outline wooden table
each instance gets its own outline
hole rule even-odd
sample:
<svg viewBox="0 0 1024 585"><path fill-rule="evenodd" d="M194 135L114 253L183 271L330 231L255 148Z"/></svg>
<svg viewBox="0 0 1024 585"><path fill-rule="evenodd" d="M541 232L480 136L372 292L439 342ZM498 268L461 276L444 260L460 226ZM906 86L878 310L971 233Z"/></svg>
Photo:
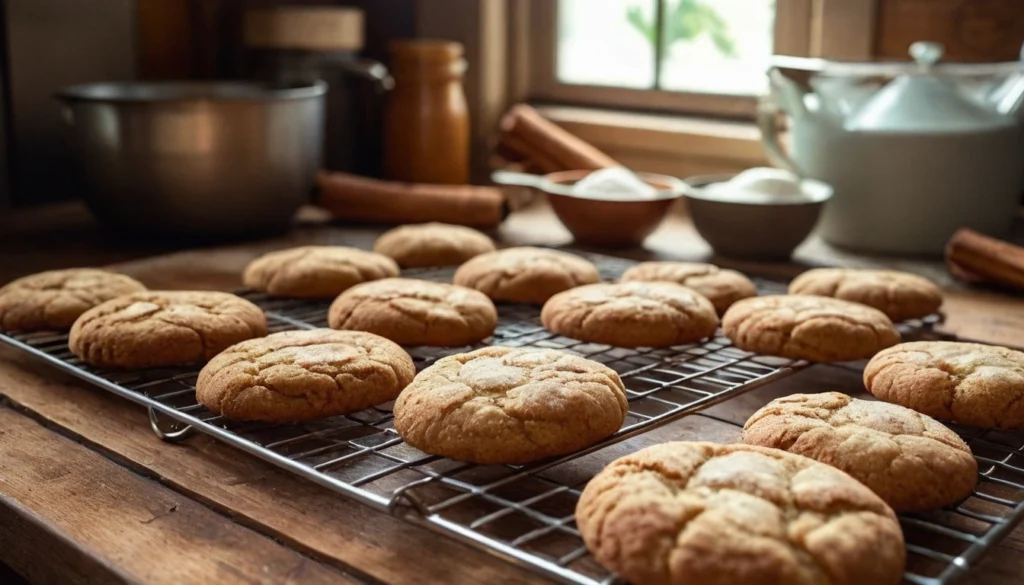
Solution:
<svg viewBox="0 0 1024 585"><path fill-rule="evenodd" d="M347 500L201 435L178 445L163 443L152 434L144 409L66 377L5 348L0 351L0 560L0 582L17 582L10 569L37 583L330 583L363 582L526 583L544 580L491 556ZM127 260L117 266L152 287L237 289L239 272L248 260L263 251L305 241L368 246L380 229L331 227L313 219L283 239L144 258L154 249L112 243L76 209L61 209L58 220L45 221L45 214L0 221L0 281L44 268ZM1018 298L962 289L943 279L948 287L945 330L971 338L1024 347L1024 304ZM726 420L740 419L770 398L795 391L831 388L855 394L862 392L858 373L843 367L820 365L717 406L710 414ZM498 233L505 243L565 243L569 236L542 204L511 217ZM968 583L1019 584L1024 566L1024 528L1019 528L989 555ZM701 259L709 253L683 217L673 216L648 242L648 251L632 251L630 255ZM702 437L725 441L735 438L737 428L708 416L693 415L644 435L635 446L668 440ZM800 250L797 264L740 266L748 271L786 277L803 268L799 264L875 262L869 259L841 256L814 240ZM901 266L945 279L935 262L901 263Z"/></svg>

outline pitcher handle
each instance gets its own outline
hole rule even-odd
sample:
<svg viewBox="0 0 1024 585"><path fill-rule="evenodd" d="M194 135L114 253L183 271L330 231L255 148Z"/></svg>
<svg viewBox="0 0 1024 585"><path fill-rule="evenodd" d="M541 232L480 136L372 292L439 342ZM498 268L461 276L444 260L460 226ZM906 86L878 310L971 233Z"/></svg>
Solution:
<svg viewBox="0 0 1024 585"><path fill-rule="evenodd" d="M376 93L381 94L390 91L394 86L394 80L385 65L375 60L364 58L357 58L343 61L339 63L341 72L365 79L372 83Z"/></svg>
<svg viewBox="0 0 1024 585"><path fill-rule="evenodd" d="M781 110L776 103L773 96L769 95L759 100L757 111L757 122L761 135L761 140L770 162L775 165L791 172L801 178L805 177L795 162L783 148L780 139L778 130L777 117Z"/></svg>

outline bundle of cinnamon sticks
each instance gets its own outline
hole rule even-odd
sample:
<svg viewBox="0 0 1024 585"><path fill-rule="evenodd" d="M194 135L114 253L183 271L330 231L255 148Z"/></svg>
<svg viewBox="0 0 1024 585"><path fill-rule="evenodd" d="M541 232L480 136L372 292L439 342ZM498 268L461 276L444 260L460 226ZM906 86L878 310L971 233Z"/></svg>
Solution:
<svg viewBox="0 0 1024 585"><path fill-rule="evenodd" d="M597 170L620 165L616 161L595 147L546 119L531 106L520 104L513 107L502 119L495 149L496 159L491 165L503 168L514 168L523 172L546 173L569 170Z"/></svg>
<svg viewBox="0 0 1024 585"><path fill-rule="evenodd" d="M947 267L953 275L968 282L994 285L1024 291L1024 248L1004 241L989 237L969 229L961 229L954 234L947 246L946 253Z"/></svg>

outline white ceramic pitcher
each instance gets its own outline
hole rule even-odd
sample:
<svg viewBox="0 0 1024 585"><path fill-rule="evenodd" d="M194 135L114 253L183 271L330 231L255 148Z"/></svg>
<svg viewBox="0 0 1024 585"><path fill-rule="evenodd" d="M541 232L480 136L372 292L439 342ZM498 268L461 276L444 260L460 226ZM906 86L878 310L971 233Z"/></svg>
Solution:
<svg viewBox="0 0 1024 585"><path fill-rule="evenodd" d="M1005 236L1014 220L1024 186L1024 122L1020 118L1024 76L1019 63L986 66L937 64L942 54L942 45L921 42L910 47L914 64L836 64L804 59L805 68L818 71L810 80L810 92L775 68L770 71L772 93L762 101L759 118L764 144L773 163L833 185L836 193L823 212L819 233L830 243L862 251L920 255L940 254L952 233L963 226L996 236ZM1005 80L992 91L980 91L963 80L992 71L1004 73ZM775 115L781 110L790 116L790 151L787 155L778 140ZM896 77L884 84L876 80L888 72Z"/></svg>

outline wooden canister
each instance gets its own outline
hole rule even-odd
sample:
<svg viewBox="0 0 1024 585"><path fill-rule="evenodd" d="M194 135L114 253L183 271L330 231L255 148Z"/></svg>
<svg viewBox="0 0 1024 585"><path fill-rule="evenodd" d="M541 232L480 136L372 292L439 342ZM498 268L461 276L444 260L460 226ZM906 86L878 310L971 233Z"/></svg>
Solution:
<svg viewBox="0 0 1024 585"><path fill-rule="evenodd" d="M391 180L422 183L465 184L469 181L470 134L468 109L462 83L466 67L461 43L432 40L404 40L391 43L391 71L396 83L388 101L385 125L385 175Z"/></svg>

